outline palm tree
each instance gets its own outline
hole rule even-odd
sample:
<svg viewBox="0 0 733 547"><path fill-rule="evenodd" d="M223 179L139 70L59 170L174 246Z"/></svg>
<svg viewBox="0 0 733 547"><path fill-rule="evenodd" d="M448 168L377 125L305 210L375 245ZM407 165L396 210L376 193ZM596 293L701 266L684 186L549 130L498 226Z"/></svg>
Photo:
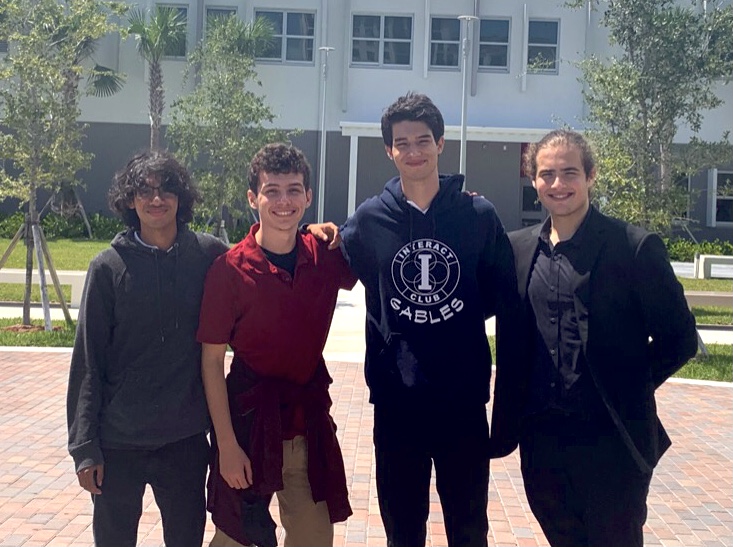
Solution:
<svg viewBox="0 0 733 547"><path fill-rule="evenodd" d="M63 42L73 39L79 40L72 46L73 55L63 73L65 81L63 88L64 103L68 109L76 109L79 98L79 89L81 81L81 73L77 68L89 60L94 61L94 57L99 41L89 36L79 36L78 27L82 22L73 19L57 26L53 38L53 43L60 47ZM125 79L123 75L110 68L95 63L94 68L88 73L86 93L98 97L108 97L121 90ZM85 224L89 238L93 237L92 229L77 190L76 181L61 181L55 196L55 209L63 215L72 215L79 212Z"/></svg>
<svg viewBox="0 0 733 547"><path fill-rule="evenodd" d="M150 149L157 149L160 145L160 130L165 101L161 61L164 56L180 50L185 43L187 22L185 15L176 7L157 6L147 22L145 12L138 8L131 11L128 19L129 23L128 32L136 37L138 54L149 64L149 114L151 127L150 140Z"/></svg>

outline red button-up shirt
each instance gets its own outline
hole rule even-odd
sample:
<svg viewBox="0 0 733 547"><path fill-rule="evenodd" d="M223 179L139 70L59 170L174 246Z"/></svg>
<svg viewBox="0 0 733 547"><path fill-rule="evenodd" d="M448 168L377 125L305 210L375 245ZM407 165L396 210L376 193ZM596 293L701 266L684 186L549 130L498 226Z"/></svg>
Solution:
<svg viewBox="0 0 733 547"><path fill-rule="evenodd" d="M311 379L322 356L337 299L339 289L351 289L357 281L339 250L328 251L326 244L309 235L297 234L296 239L298 254L294 277L269 262L254 237L260 226L255 224L245 239L217 259L209 270L205 285L197 337L200 343L230 344L237 358L245 363L259 376L290 381L302 385Z"/></svg>

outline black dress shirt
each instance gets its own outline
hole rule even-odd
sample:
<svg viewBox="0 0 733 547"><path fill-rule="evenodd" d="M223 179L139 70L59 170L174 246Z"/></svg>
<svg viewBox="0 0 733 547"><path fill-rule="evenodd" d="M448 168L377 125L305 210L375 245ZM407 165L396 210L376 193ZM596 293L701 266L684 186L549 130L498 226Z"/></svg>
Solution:
<svg viewBox="0 0 733 547"><path fill-rule="evenodd" d="M585 420L597 418L605 413L585 360L575 307L574 292L581 278L574 266L582 252L583 236L588 216L587 215L571 239L553 245L550 241L550 218L546 221L540 232L538 250L529 280L528 295L536 319L534 360L530 382L529 414L549 412L581 418Z"/></svg>

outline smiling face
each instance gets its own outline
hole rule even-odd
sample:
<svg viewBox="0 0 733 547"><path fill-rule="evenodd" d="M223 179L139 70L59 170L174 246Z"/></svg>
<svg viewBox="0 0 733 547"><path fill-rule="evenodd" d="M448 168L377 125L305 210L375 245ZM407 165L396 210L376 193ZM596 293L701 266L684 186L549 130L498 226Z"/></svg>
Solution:
<svg viewBox="0 0 733 547"><path fill-rule="evenodd" d="M542 148L537 152L536 161L536 175L533 181L533 185L537 191L539 200L551 215L553 225L562 224L569 227L577 227L582 221L590 206L590 200L589 191L594 182L595 170L586 176L583 166L581 152L576 146L566 143L556 143Z"/></svg>
<svg viewBox="0 0 733 547"><path fill-rule="evenodd" d="M304 187L304 177L302 173L270 173L262 171L259 175L259 190L256 195L251 189L247 193L250 206L259 212L261 232L273 231L286 232L294 235L306 210L310 205L312 200L312 191Z"/></svg>
<svg viewBox="0 0 733 547"><path fill-rule="evenodd" d="M174 193L161 186L159 177L151 176L147 180L145 185L135 192L130 208L135 210L140 220L140 235L144 241L149 241L149 235L155 235L156 238L162 235L165 238L171 235L175 236L177 229L178 196Z"/></svg>
<svg viewBox="0 0 733 547"><path fill-rule="evenodd" d="M392 128L393 140L391 146L385 146L386 153L394 162L400 174L403 184L409 184L429 182L438 182L438 157L442 153L444 145L444 138L440 137L436 142L430 129L426 123L417 121L401 121L393 124Z"/></svg>

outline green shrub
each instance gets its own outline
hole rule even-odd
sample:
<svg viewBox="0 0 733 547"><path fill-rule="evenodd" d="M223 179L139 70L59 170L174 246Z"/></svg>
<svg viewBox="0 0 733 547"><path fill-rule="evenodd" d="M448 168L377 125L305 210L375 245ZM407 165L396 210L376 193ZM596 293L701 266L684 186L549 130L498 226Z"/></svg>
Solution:
<svg viewBox="0 0 733 547"><path fill-rule="evenodd" d="M93 234L95 239L110 240L119 232L124 230L125 226L119 218L115 217L104 216L99 213L96 213L89 217L89 221L92 228Z"/></svg>
<svg viewBox="0 0 733 547"><path fill-rule="evenodd" d="M77 215L67 217L54 213L50 213L41 218L41 225L47 239L81 239L89 237L83 219ZM109 217L96 213L88 217L92 230L95 239L106 240L111 240L117 232L121 231L125 228L119 218ZM24 221L24 213L19 211L9 215L0 215L0 238L13 238Z"/></svg>
<svg viewBox="0 0 733 547"><path fill-rule="evenodd" d="M733 242L718 239L711 241L702 241L697 244L690 240L679 238L670 239L669 237L664 239L671 261L693 262L696 253L702 254L723 255L733 255Z"/></svg>
<svg viewBox="0 0 733 547"><path fill-rule="evenodd" d="M237 243L243 239L249 232L251 225L249 218L239 219L237 225L233 228L227 225L227 233L229 241L232 245ZM194 219L189 226L191 230L206 233L214 233L214 226L201 219Z"/></svg>
<svg viewBox="0 0 733 547"><path fill-rule="evenodd" d="M80 216L67 217L53 213L44 216L41 220L41 224L46 238L51 239L61 238L70 239L76 239L83 238L88 236L83 220Z"/></svg>
<svg viewBox="0 0 733 547"><path fill-rule="evenodd" d="M24 213L18 211L10 215L0 214L0 238L12 239L13 238L24 221Z"/></svg>

